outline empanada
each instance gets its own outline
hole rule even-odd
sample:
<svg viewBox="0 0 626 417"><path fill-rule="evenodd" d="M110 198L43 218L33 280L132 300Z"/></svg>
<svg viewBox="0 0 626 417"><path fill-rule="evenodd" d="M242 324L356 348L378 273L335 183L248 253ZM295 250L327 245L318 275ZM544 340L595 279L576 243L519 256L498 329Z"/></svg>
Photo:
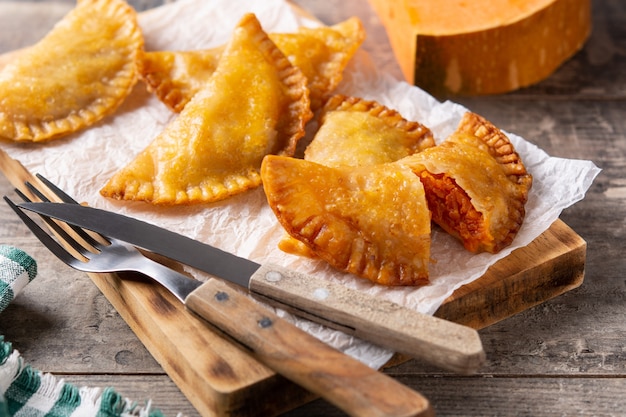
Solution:
<svg viewBox="0 0 626 417"><path fill-rule="evenodd" d="M271 33L270 37L293 64L299 67L307 78L312 109L316 110L341 81L345 67L365 38L363 26L358 18L352 18L331 27L301 28L295 33ZM140 72L149 90L154 92L160 100L175 112L179 112L210 77L225 47L220 46L213 49L185 51L161 51L147 52L142 62Z"/></svg>
<svg viewBox="0 0 626 417"><path fill-rule="evenodd" d="M0 137L17 141L43 141L85 128L114 112L127 96L138 79L137 60L143 48L143 36L137 23L135 11L122 0L79 0L76 7L69 13L38 43L21 51L0 72Z"/></svg>
<svg viewBox="0 0 626 417"><path fill-rule="evenodd" d="M224 50L224 45L213 49L186 51L150 51L145 53L140 64L140 74L148 89L156 95L158 99L174 112L180 112L191 99L208 81L217 67L220 57Z"/></svg>
<svg viewBox="0 0 626 417"><path fill-rule="evenodd" d="M305 150L304 159L328 166L366 166L392 162L435 145L432 133L427 127L419 123L406 120L396 111L374 101L370 101L355 97L348 97L341 95L335 95L329 99L323 108L320 118L320 125L313 139ZM285 252L315 258L316 256L308 247L287 234L278 244L279 248Z"/></svg>
<svg viewBox="0 0 626 417"><path fill-rule="evenodd" d="M424 195L424 189L419 179L410 169L398 164L385 164L363 167L330 167L300 159L268 155L264 160L261 169L263 184L269 204L281 224L289 234L309 247L311 251L337 269L357 275L378 284L393 286L406 285L420 285L428 282L428 269L430 257L430 215Z"/></svg>
<svg viewBox="0 0 626 417"><path fill-rule="evenodd" d="M301 27L297 33L281 33L269 34L272 39L289 59L292 63L300 68L308 79L308 86L311 92L311 106L314 111L321 107L342 80L344 70L365 39L365 31L359 18L353 17L333 26L312 28Z"/></svg>
<svg viewBox="0 0 626 417"><path fill-rule="evenodd" d="M532 183L532 179L507 136L481 116L468 112L463 118L456 131L439 145L403 159L397 163L410 167L421 179L424 185L429 207L432 212L433 221L449 233L460 239L467 250L474 252L484 251L494 253L509 245L516 235L525 217L525 206Z"/></svg>
<svg viewBox="0 0 626 417"><path fill-rule="evenodd" d="M142 200L157 204L184 204L217 201L260 185L261 181L259 170L263 156L273 153L290 155L294 153L298 139L304 135L304 125L312 117L305 78L299 69L291 64L264 32L255 16L249 13L240 22L223 54L213 75L176 118L137 158L113 176L101 191L104 196L128 200Z"/></svg>
<svg viewBox="0 0 626 417"><path fill-rule="evenodd" d="M396 111L374 101L370 101L359 98L337 95L328 100L320 117L319 129L305 151L304 159L330 166L364 166L392 162L435 145L433 135L427 127L419 123L406 120Z"/></svg>

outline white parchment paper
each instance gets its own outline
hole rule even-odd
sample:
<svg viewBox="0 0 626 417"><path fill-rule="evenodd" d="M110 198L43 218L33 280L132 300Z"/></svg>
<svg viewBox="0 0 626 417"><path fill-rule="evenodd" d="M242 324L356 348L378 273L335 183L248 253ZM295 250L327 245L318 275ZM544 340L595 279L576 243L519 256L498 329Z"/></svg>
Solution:
<svg viewBox="0 0 626 417"><path fill-rule="evenodd" d="M339 282L349 287L391 300L421 312L432 314L455 289L481 276L488 267L515 249L526 245L546 230L559 216L563 209L582 199L599 170L591 161L555 159L515 134L509 135L535 181L528 202L525 223L511 246L496 255L486 254L475 255L465 251L456 240L439 231L433 232L432 251L431 284L418 288L389 288L371 285L368 281L337 272L321 261L315 261L283 253L276 246L284 233L268 206L261 188L216 204L173 208L156 207L148 204L111 201L100 196L99 191L107 180L153 140L176 115L171 112L139 83L131 95L116 113L90 129L44 144L0 143L3 149L34 173L41 173L79 200L93 206L122 213L151 222L258 262L269 261ZM291 32L301 25L316 26L316 22L299 16L284 0L211 0L182 0L140 15L140 24L144 32L147 50L178 50L207 48L227 42L233 28L245 12L254 12L267 32ZM421 90L377 71L364 52L359 52L347 70L339 92L376 100L399 111L405 118L423 123L432 130L438 142L454 131L466 108L451 102L439 102ZM379 368L389 360L393 352L279 312L312 334L375 368Z"/></svg>

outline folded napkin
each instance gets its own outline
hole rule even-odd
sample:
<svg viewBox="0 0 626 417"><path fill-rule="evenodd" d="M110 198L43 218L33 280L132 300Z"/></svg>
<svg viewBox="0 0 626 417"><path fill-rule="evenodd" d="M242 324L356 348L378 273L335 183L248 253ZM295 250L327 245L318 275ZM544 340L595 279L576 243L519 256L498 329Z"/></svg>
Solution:
<svg viewBox="0 0 626 417"><path fill-rule="evenodd" d="M140 406L117 393L111 388L97 388L77 387L51 375L34 369L24 362L19 353L0 334L0 417L118 417L164 417L160 411L151 409L150 400L144 406ZM34 259L20 249L5 245L0 245L0 314L25 286L37 276L37 265Z"/></svg>

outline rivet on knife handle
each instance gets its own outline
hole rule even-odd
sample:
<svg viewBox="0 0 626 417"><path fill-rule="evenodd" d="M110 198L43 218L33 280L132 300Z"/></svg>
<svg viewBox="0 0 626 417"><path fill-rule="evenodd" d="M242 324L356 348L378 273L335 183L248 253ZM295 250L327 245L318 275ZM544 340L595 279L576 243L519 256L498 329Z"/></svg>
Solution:
<svg viewBox="0 0 626 417"><path fill-rule="evenodd" d="M470 374L476 372L486 359L480 338L476 330L442 319L422 314L381 298L376 298L362 292L284 268L280 266L270 264L261 266L251 277L249 287L252 292L260 294L287 310L295 310L298 315L313 318L320 323L320 318L326 318L326 324L342 330L355 336L408 355L421 358L434 365L462 374ZM335 318L335 322L330 321L329 317Z"/></svg>
<svg viewBox="0 0 626 417"><path fill-rule="evenodd" d="M350 415L363 417L400 416L434 416L433 412L427 399L394 379L336 350L277 316L268 309L216 279L211 279L186 297L185 306L205 318L251 350L255 357L284 377L321 396Z"/></svg>

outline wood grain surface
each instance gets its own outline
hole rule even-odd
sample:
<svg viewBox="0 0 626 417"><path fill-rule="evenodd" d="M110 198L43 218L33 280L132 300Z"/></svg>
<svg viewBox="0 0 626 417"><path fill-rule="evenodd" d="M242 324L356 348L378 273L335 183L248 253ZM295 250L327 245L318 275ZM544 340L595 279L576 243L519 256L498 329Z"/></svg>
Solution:
<svg viewBox="0 0 626 417"><path fill-rule="evenodd" d="M604 170L583 200L565 211L560 218L587 242L586 278L583 286L480 331L489 362L477 376L459 377L412 360L386 370L388 374L425 394L439 416L560 415L619 416L626 407L626 365L625 283L623 275L626 265L623 254L626 231L626 124L625 120L626 72L626 5L619 0L598 0L593 3L594 30L585 48L544 82L512 94L475 98L453 98L508 131L518 133L556 157L591 159ZM0 243L17 245L39 260L38 285L30 285L0 316L0 330L33 366L81 385L113 386L125 395L140 401L149 398L170 417L181 411L190 417L199 415L107 300L84 274L68 269L46 252L4 204L0 206ZM72 5L73 1L41 2L11 2L0 0L0 53L30 44L43 34ZM330 25L355 14L363 20L369 34L364 46L383 69L400 77L379 21L365 1L351 0L317 2L300 0L299 4ZM321 399L284 414L288 416L339 416L344 414ZM163 1L130 1L138 8L149 8ZM0 192L11 193L12 186L0 176Z"/></svg>

